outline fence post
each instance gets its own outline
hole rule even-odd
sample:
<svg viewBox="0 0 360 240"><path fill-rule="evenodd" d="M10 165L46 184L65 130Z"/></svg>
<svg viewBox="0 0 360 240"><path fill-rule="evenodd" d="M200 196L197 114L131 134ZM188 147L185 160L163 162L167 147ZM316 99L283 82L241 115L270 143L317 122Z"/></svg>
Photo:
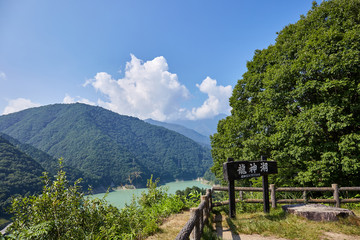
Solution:
<svg viewBox="0 0 360 240"><path fill-rule="evenodd" d="M229 202L229 215L231 218L235 218L236 216L236 211L235 194L235 185L234 180L229 180L228 186ZM233 158L229 158L228 157L227 162L233 162Z"/></svg>
<svg viewBox="0 0 360 240"><path fill-rule="evenodd" d="M272 208L276 208L276 191L275 186L274 184L270 184L271 198L271 200Z"/></svg>
<svg viewBox="0 0 360 240"><path fill-rule="evenodd" d="M201 232L202 232L205 222L205 221L207 218L208 207L208 203L207 200L206 195L202 195L201 198L201 203L204 202L205 202L203 210L202 211L201 224L200 228L201 226Z"/></svg>
<svg viewBox="0 0 360 240"><path fill-rule="evenodd" d="M306 205L308 202L307 196L307 192L305 189L303 192L303 200Z"/></svg>
<svg viewBox="0 0 360 240"><path fill-rule="evenodd" d="M241 201L243 201L243 191L239 191L239 196Z"/></svg>
<svg viewBox="0 0 360 240"><path fill-rule="evenodd" d="M340 202L339 193L339 189L338 184L332 184L333 192L334 190L333 195L334 199L336 202L335 206L339 208L341 203Z"/></svg>
<svg viewBox="0 0 360 240"><path fill-rule="evenodd" d="M268 175L264 175L262 176L263 194L263 201L264 213L268 213L270 212L269 199L269 190L268 179ZM265 156L261 156L261 161L266 161L267 159L267 157Z"/></svg>
<svg viewBox="0 0 360 240"><path fill-rule="evenodd" d="M206 190L206 194L208 197L208 211L210 212L212 209L212 204L213 206L212 201L212 189L208 189Z"/></svg>
<svg viewBox="0 0 360 240"><path fill-rule="evenodd" d="M199 212L198 208L191 208L190 211L191 214L190 215L196 219L196 222L194 227L191 233L190 238L192 240L199 240L201 236L200 227L200 221L201 221L199 217Z"/></svg>

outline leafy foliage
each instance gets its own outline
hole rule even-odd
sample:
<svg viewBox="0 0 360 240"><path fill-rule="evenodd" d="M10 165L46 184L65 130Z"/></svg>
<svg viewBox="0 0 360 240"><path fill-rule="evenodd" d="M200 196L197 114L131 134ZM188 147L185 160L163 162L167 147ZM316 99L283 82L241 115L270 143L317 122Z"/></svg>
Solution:
<svg viewBox="0 0 360 240"><path fill-rule="evenodd" d="M0 131L24 143L29 144L57 158L63 157L66 165L79 169L90 178L94 186L124 185L130 183L136 185L145 185L147 180L152 174L156 177L160 177L164 181L170 181L176 179L192 179L203 175L212 163L210 151L191 140L175 132L146 123L136 118L123 116L101 108L78 103L76 104L58 104L29 109L16 113L0 116Z"/></svg>
<svg viewBox="0 0 360 240"><path fill-rule="evenodd" d="M360 88L360 0L329 0L318 5L314 2L312 9L296 23L288 25L279 33L275 44L263 50L256 50L252 61L247 63L247 71L235 87L230 102L233 114L218 123L218 132L211 137L214 162L213 170L219 178L222 178L222 163L229 157L244 160L258 160L262 154L278 162L279 174L273 181L278 185L290 185L327 186L333 183L351 186L360 184L360 104L359 100Z"/></svg>
<svg viewBox="0 0 360 240"><path fill-rule="evenodd" d="M209 181L212 185L216 184L220 184L221 182L220 180L216 178L215 174L211 171L211 168L209 168L205 173L203 177L203 179Z"/></svg>
<svg viewBox="0 0 360 240"><path fill-rule="evenodd" d="M11 200L11 196L16 195L21 195L32 194L41 190L41 182L39 178L44 170L39 164L27 155L19 150L13 145L2 137L0 137L0 206L0 216L6 215L5 209L10 205Z"/></svg>
<svg viewBox="0 0 360 240"><path fill-rule="evenodd" d="M135 199L131 204L120 210L110 205L103 199L94 199L86 198L78 185L81 180L75 182L74 185L69 186L65 173L61 166L55 181L51 181L45 173L43 178L44 184L43 190L41 195L14 199L10 210L13 215L13 224L10 229L9 239L136 239L140 239L156 231L163 218L172 213L179 212L184 206L183 201L177 196L168 194L157 186L151 179L148 182L149 192L143 194L137 203Z"/></svg>
<svg viewBox="0 0 360 240"><path fill-rule="evenodd" d="M188 187L184 190L178 190L176 191L176 195L182 198L186 204L187 207L195 207L199 205L201 197L201 195L205 195L206 193L206 189L200 188L196 186L194 186L190 188Z"/></svg>

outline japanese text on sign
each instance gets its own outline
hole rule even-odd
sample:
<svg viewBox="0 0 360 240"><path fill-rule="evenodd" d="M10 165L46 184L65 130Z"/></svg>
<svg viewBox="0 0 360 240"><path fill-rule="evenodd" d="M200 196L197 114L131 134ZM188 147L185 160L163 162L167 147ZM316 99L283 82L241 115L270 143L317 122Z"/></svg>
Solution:
<svg viewBox="0 0 360 240"><path fill-rule="evenodd" d="M270 174L277 173L277 166L276 162L270 161L252 161L254 162L246 161L235 161L237 162L232 162L226 163L226 174L224 171L224 175L227 179L229 177L232 179L240 179L254 177L258 177L264 175Z"/></svg>

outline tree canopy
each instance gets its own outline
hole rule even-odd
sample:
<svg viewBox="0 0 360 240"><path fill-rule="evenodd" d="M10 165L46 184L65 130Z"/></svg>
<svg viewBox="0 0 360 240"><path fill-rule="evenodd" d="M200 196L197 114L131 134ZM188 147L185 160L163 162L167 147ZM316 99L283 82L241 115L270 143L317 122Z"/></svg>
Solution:
<svg viewBox="0 0 360 240"><path fill-rule="evenodd" d="M233 157L237 160L258 160L262 154L278 162L279 172L275 181L280 185L292 184L310 186L321 186L336 183L343 185L360 185L360 98L360 0L333 0L322 2L319 6L315 1L311 10L297 22L289 25L279 32L275 43L264 50L256 50L253 59L247 63L247 71L235 86L230 102L232 114L219 122L217 132L211 138L214 163L213 171L222 179L222 164L229 157Z"/></svg>
<svg viewBox="0 0 360 240"><path fill-rule="evenodd" d="M0 136L0 205L0 217L6 215L5 209L11 204L11 196L32 194L41 190L41 184L40 177L44 170L39 163L18 149L13 145L5 139Z"/></svg>

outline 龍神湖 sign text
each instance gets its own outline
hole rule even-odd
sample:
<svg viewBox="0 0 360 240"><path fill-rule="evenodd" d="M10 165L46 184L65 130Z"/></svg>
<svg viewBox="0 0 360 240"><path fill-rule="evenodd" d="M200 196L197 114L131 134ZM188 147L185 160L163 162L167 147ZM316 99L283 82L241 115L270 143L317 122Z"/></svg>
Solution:
<svg viewBox="0 0 360 240"><path fill-rule="evenodd" d="M224 175L225 180L229 181L230 180L240 180L245 178L258 177L265 175L278 173L277 172L277 163L273 161L237 161L233 162L228 162L224 163L223 167Z"/></svg>

